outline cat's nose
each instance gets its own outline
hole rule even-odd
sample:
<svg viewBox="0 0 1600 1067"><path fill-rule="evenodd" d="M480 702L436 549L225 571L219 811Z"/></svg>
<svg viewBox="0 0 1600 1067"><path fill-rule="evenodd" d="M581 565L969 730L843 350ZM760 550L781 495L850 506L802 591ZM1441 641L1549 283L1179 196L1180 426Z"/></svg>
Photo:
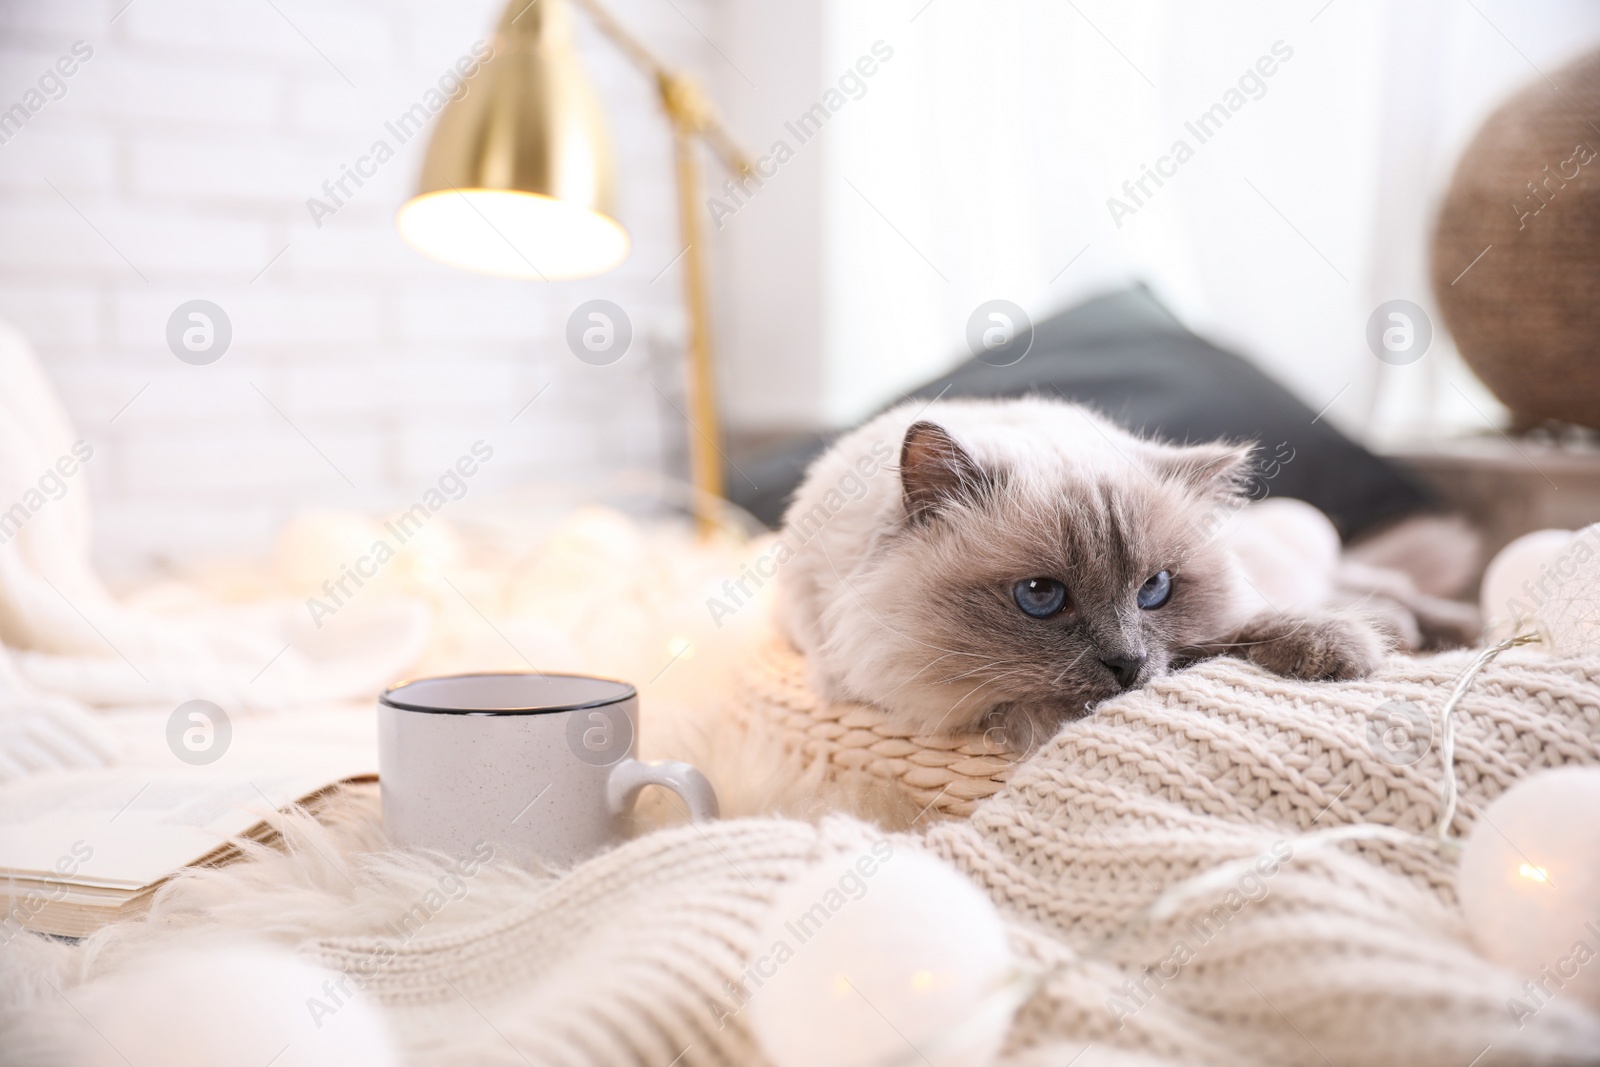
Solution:
<svg viewBox="0 0 1600 1067"><path fill-rule="evenodd" d="M1146 662L1146 657L1142 655L1136 656L1119 656L1099 659L1101 663L1108 669L1124 689L1132 687L1137 681Z"/></svg>

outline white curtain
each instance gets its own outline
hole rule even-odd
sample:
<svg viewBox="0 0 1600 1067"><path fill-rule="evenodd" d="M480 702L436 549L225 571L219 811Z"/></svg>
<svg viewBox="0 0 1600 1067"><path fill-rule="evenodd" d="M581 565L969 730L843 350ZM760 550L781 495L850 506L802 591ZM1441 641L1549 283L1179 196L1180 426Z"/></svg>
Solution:
<svg viewBox="0 0 1600 1067"><path fill-rule="evenodd" d="M1600 5L1582 0L1310 0L1300 3L1121 3L1110 0L919 0L871 5L834 0L824 8L824 86L881 40L894 49L862 98L844 107L827 126L821 195L823 345L822 422L846 423L963 356L967 316L986 299L1012 299L1035 317L1134 279L1144 279L1193 328L1244 353L1344 430L1374 442L1487 428L1504 413L1458 359L1438 319L1433 348L1419 363L1385 366L1366 348L1366 322L1378 303L1404 297L1434 313L1427 271L1433 215L1459 153L1487 113L1511 91L1555 73L1561 64L1600 43ZM1197 132L1188 127L1217 104L1238 106ZM1193 151L1180 163L1171 158L1180 139ZM1169 173L1159 187L1145 173L1158 165ZM1112 196L1134 208L1130 215L1107 205Z"/></svg>

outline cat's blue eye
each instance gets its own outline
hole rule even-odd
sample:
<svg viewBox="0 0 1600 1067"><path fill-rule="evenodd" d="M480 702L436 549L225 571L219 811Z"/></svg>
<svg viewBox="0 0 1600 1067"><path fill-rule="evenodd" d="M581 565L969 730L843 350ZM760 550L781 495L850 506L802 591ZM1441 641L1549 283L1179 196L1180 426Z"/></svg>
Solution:
<svg viewBox="0 0 1600 1067"><path fill-rule="evenodd" d="M1140 588L1136 596L1136 601L1139 608L1145 610L1152 610L1163 606L1170 598L1173 586L1172 578L1168 571L1162 570L1147 580Z"/></svg>
<svg viewBox="0 0 1600 1067"><path fill-rule="evenodd" d="M1035 578L1018 581L1013 588L1014 601L1024 613L1035 618L1047 618L1059 613L1067 602L1067 590L1062 582L1050 578Z"/></svg>

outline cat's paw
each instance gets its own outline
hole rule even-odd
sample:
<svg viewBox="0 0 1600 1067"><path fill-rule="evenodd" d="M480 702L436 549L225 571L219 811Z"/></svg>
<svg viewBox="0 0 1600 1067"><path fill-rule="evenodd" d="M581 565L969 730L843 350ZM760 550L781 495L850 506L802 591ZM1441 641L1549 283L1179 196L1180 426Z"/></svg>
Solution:
<svg viewBox="0 0 1600 1067"><path fill-rule="evenodd" d="M1311 681L1351 680L1367 676L1380 666L1387 651L1387 644L1378 630L1364 619L1346 616L1318 617L1280 620L1269 626L1264 626L1241 642L1237 652L1258 665L1282 676Z"/></svg>

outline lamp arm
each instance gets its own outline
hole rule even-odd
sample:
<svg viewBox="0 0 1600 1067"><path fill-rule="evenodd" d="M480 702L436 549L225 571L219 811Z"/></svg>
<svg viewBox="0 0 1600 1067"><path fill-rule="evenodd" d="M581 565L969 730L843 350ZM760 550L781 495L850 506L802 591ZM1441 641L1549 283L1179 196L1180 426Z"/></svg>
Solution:
<svg viewBox="0 0 1600 1067"><path fill-rule="evenodd" d="M674 125L704 142L730 171L740 176L753 170L750 158L740 147L724 125L707 98L692 78L676 72L663 63L598 0L575 0L589 15L597 26L638 68L655 82L663 105Z"/></svg>
<svg viewBox="0 0 1600 1067"><path fill-rule="evenodd" d="M684 248L684 292L688 324L685 348L687 360L686 420L690 427L689 454L691 477L696 490L694 512L702 538L716 534L724 490L722 466L726 458L718 443L721 437L712 357L711 326L697 197L700 184L694 143L705 143L729 170L741 177L753 173L753 165L720 121L708 98L692 78L669 69L597 0L577 0L601 30L632 62L653 80L673 131L678 217Z"/></svg>

